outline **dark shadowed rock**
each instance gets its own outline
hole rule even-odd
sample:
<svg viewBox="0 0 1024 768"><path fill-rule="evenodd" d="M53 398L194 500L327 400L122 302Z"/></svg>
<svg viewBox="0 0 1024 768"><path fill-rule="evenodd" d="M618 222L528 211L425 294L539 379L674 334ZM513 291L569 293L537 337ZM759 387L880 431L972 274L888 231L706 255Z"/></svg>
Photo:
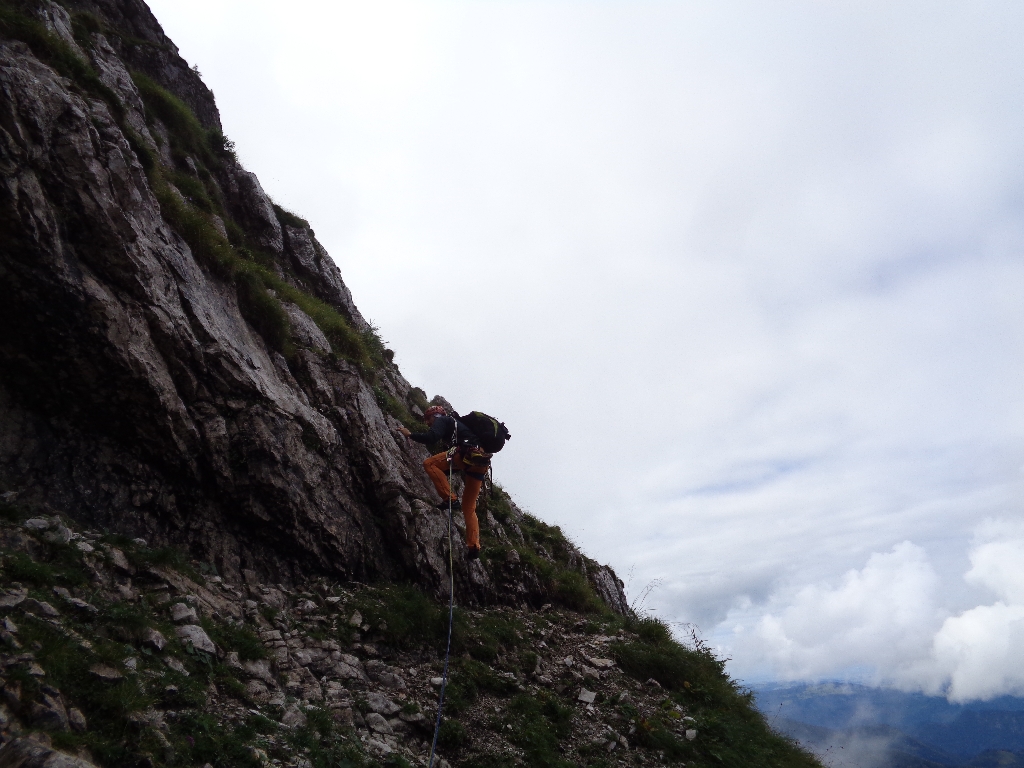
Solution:
<svg viewBox="0 0 1024 768"><path fill-rule="evenodd" d="M27 738L17 738L0 747L0 768L95 768L94 764L83 759L60 752L33 739Z"/></svg>

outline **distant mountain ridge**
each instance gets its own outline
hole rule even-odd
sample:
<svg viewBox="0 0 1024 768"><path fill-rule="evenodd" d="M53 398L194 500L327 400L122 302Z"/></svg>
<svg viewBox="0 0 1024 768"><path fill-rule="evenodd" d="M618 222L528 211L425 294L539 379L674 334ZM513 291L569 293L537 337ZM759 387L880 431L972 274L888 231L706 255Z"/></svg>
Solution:
<svg viewBox="0 0 1024 768"><path fill-rule="evenodd" d="M926 768L933 766L1024 766L1024 698L1006 696L983 702L954 704L941 697L845 683L826 683L809 685L765 685L756 689L756 704L776 729L791 736L835 766L856 765L866 768Z"/></svg>

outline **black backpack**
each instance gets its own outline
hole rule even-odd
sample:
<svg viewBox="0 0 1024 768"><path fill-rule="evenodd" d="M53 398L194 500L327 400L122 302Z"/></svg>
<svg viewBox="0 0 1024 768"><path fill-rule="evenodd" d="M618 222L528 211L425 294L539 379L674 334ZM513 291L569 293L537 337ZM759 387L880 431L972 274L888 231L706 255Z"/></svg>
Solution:
<svg viewBox="0 0 1024 768"><path fill-rule="evenodd" d="M457 416L458 420L472 431L479 440L481 448L490 453L497 453L502 449L505 443L511 436L503 423L481 412L474 411L462 416Z"/></svg>

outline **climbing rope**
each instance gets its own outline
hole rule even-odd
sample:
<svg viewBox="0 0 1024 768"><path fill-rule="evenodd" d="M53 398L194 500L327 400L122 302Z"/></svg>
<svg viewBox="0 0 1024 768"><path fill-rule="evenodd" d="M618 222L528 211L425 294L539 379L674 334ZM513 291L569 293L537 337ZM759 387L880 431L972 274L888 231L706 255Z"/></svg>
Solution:
<svg viewBox="0 0 1024 768"><path fill-rule="evenodd" d="M453 622L454 592L454 570L452 537L453 519L453 500L451 496L451 491L453 479L453 456L451 450L448 454L449 478L449 510L448 533L449 556L450 592L449 619L447 643L437 716L428 764L428 768L433 768L435 752L441 723L448 673Z"/></svg>

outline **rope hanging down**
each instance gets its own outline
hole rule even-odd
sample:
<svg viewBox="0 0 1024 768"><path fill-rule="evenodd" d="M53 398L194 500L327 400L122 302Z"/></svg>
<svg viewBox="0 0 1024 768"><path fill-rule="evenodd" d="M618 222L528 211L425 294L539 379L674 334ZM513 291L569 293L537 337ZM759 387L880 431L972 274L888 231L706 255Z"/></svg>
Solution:
<svg viewBox="0 0 1024 768"><path fill-rule="evenodd" d="M448 457L449 479L449 510L448 533L449 556L450 592L449 619L447 643L437 716L428 764L428 768L433 768L435 752L437 744L442 716L448 673L453 622L454 592L454 571L452 538L453 518L453 500L451 496L451 490L453 478L453 460L452 451L449 451Z"/></svg>

